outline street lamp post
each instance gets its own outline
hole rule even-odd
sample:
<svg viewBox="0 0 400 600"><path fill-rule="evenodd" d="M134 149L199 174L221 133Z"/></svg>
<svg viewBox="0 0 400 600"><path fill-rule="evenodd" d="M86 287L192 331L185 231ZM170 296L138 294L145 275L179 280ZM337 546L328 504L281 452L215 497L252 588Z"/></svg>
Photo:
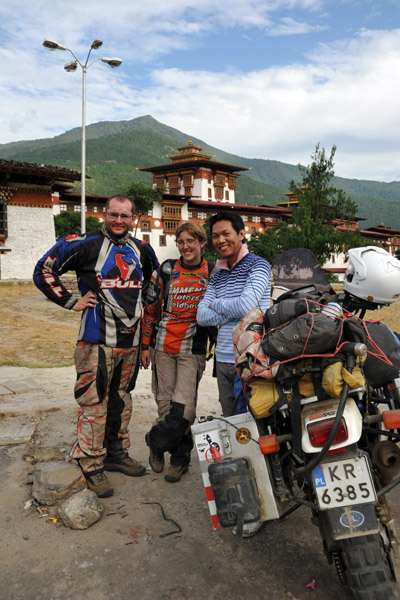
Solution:
<svg viewBox="0 0 400 600"><path fill-rule="evenodd" d="M79 65L82 70L82 121L81 144L81 233L86 233L86 76L88 68L99 60L107 64L112 68L116 68L120 66L122 62L121 58L98 57L89 64L88 63L91 52L101 47L103 43L101 39L97 38L94 40L87 55L85 63L82 64L70 49L52 40L46 38L42 45L46 48L52 51L56 50L69 51L75 59L64 65L64 69L68 72L75 71Z"/></svg>

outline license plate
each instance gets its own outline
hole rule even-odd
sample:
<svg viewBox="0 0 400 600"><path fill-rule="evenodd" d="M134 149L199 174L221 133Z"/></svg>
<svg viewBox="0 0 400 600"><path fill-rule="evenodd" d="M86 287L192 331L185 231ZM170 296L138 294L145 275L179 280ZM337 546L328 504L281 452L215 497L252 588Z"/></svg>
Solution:
<svg viewBox="0 0 400 600"><path fill-rule="evenodd" d="M375 489L371 476L369 465L366 457L361 456L319 465L312 473L314 486L320 510L324 510L356 504L372 503L377 500Z"/></svg>

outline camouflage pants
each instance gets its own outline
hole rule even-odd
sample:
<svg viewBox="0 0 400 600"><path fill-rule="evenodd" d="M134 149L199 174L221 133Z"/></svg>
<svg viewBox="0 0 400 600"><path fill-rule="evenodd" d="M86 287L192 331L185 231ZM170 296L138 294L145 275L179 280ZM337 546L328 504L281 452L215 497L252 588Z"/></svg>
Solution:
<svg viewBox="0 0 400 600"><path fill-rule="evenodd" d="M77 438L70 452L71 457L77 459L83 472L97 473L103 470L103 463L106 455L116 458L125 456L130 445L128 429L132 411L132 402L130 392L134 389L138 370L138 347L130 348L113 348L84 341L79 341L76 347L74 355L77 378L74 390L75 398L79 405L77 428Z"/></svg>

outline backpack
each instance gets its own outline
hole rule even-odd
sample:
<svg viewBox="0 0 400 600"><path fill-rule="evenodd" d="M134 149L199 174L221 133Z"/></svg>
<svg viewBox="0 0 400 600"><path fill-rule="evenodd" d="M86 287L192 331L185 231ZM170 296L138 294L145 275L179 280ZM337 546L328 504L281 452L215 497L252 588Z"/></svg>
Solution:
<svg viewBox="0 0 400 600"><path fill-rule="evenodd" d="M364 366L364 372L367 379L372 387L380 387L400 376L400 365L399 340L396 334L381 322L365 322L369 336L367 340L367 346L368 354Z"/></svg>
<svg viewBox="0 0 400 600"><path fill-rule="evenodd" d="M295 397L317 395L321 400L332 393L332 389L341 391L345 381L352 387L361 387L365 382L358 365L356 377L349 378L342 364L335 368L328 366L333 363L345 363L345 356L339 352L344 342L366 342L367 334L363 322L351 315L327 316L332 313L332 306L325 315L320 312L325 306L307 298L296 299L286 297L264 313L259 309L252 309L232 331L233 338L236 367L241 376L245 399L255 418L266 418L283 404L288 402L289 396L283 391L293 388ZM330 374L322 378L326 366Z"/></svg>
<svg viewBox="0 0 400 600"><path fill-rule="evenodd" d="M342 332L342 319L321 314L322 305L315 301L307 298L285 298L267 310L264 319L264 324L266 328L266 332L261 343L265 353L280 360L324 354L336 347Z"/></svg>

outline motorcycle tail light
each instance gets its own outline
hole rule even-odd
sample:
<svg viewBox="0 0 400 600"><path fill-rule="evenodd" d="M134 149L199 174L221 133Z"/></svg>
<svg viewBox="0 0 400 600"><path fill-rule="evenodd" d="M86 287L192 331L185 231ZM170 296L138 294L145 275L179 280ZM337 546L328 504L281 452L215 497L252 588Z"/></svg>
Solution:
<svg viewBox="0 0 400 600"><path fill-rule="evenodd" d="M347 452L347 449L345 445L344 447L343 447L328 451L327 454L327 456L335 455L339 454L343 454Z"/></svg>
<svg viewBox="0 0 400 600"><path fill-rule="evenodd" d="M324 445L330 433L334 422L334 418L331 418L307 424L307 429L311 445L316 448L322 448ZM332 442L332 445L336 445L345 442L348 438L348 430L344 419L342 418L340 422L335 436Z"/></svg>
<svg viewBox="0 0 400 600"><path fill-rule="evenodd" d="M395 429L400 428L400 410L394 410L390 411L386 411L382 413L382 416L384 424L387 430L388 429Z"/></svg>
<svg viewBox="0 0 400 600"><path fill-rule="evenodd" d="M272 434L273 435L263 436L259 438L259 444L262 454L270 454L279 451L279 442L276 435Z"/></svg>

